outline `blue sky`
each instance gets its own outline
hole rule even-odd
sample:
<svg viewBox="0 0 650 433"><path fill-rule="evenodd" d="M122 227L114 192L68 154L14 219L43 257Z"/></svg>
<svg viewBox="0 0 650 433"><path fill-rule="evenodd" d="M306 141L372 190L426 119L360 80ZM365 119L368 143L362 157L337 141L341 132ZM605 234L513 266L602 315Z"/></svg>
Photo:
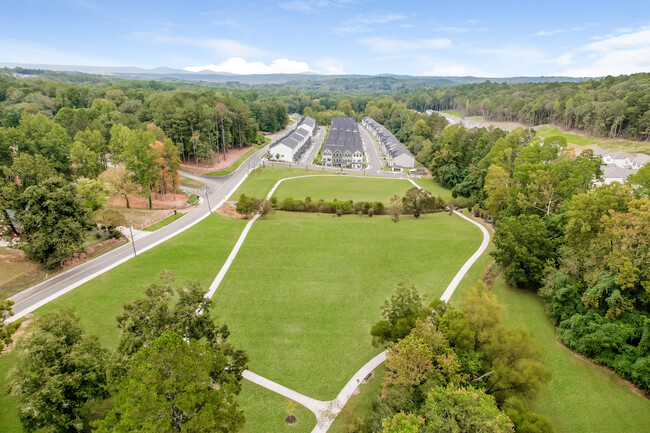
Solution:
<svg viewBox="0 0 650 433"><path fill-rule="evenodd" d="M314 72L337 74L373 74L386 73L416 75L534 76L544 75L597 76L650 71L650 1L555 1L535 2L445 1L294 0L244 1L159 1L153 2L112 0L4 1L1 7L3 19L0 28L0 62L103 66L168 67L191 70L209 69L233 73Z"/></svg>

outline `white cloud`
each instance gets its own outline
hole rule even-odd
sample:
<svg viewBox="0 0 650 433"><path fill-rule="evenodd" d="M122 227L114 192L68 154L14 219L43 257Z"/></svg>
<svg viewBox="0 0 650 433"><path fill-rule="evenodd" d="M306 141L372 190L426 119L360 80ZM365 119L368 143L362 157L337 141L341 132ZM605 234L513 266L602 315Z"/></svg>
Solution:
<svg viewBox="0 0 650 433"><path fill-rule="evenodd" d="M560 74L574 76L593 76L618 75L650 71L650 25L619 34L609 36L595 42L589 43L561 56L574 60L573 64L581 61L582 65L564 71Z"/></svg>
<svg viewBox="0 0 650 433"><path fill-rule="evenodd" d="M341 7L354 0L292 0L288 1L284 1L277 4L282 9L299 12L315 12L324 8Z"/></svg>
<svg viewBox="0 0 650 433"><path fill-rule="evenodd" d="M386 14L369 14L358 16L354 18L343 21L341 24L333 28L334 33L344 34L368 32L372 30L371 26L378 24L385 24L404 19L407 17L403 15L392 13Z"/></svg>
<svg viewBox="0 0 650 433"><path fill-rule="evenodd" d="M206 70L217 72L222 72L245 75L252 74L274 74L279 73L292 74L310 72L310 68L308 64L304 62L295 61L284 58L274 60L268 65L261 62L249 62L243 58L239 57L231 57L217 65L191 66L183 68L187 71L192 72L198 72Z"/></svg>
<svg viewBox="0 0 650 433"><path fill-rule="evenodd" d="M373 37L369 38L361 39L360 43L366 46L373 51L385 54L391 54L418 51L425 51L445 49L451 47L452 43L450 39L444 38L417 40L409 40L393 39L382 37Z"/></svg>
<svg viewBox="0 0 650 433"><path fill-rule="evenodd" d="M346 61L336 58L320 58L313 62L313 64L317 71L323 73L331 75L340 75L345 74L344 67Z"/></svg>
<svg viewBox="0 0 650 433"><path fill-rule="evenodd" d="M533 36L549 36L563 33L580 31L584 30L589 27L597 25L597 23L588 23L584 25L571 28L563 28L551 30L544 30L536 32Z"/></svg>
<svg viewBox="0 0 650 433"><path fill-rule="evenodd" d="M231 39L200 39L165 35L165 34L146 32L134 32L125 37L138 42L152 44L173 44L186 45L211 49L215 55L221 57L237 57L235 56L247 57L267 55L268 53L263 50L257 48Z"/></svg>
<svg viewBox="0 0 650 433"><path fill-rule="evenodd" d="M466 33L472 30L472 29L466 27L446 26L442 26L444 27L439 27L434 30L445 32L464 33Z"/></svg>

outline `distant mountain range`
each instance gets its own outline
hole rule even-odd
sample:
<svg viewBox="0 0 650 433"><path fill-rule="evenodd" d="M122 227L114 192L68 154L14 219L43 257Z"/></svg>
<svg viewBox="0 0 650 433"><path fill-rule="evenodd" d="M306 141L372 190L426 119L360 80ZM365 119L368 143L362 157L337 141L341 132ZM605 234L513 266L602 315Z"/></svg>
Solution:
<svg viewBox="0 0 650 433"><path fill-rule="evenodd" d="M479 83L489 81L500 83L549 82L580 82L593 78L586 77L545 76L533 77L479 77L467 76L463 77L449 76L415 76L390 74L364 75L326 75L308 72L296 74L263 74L241 75L224 72L217 73L208 70L193 72L165 67L160 67L149 69L126 66L92 66L37 64L23 64L4 62L0 62L0 67L13 68L21 68L62 72L76 72L109 76L116 76L121 78L184 81L198 81L218 83L235 82L248 85L267 84L282 84L290 82L315 82L331 80L386 77L401 80L407 80L430 84L449 85Z"/></svg>

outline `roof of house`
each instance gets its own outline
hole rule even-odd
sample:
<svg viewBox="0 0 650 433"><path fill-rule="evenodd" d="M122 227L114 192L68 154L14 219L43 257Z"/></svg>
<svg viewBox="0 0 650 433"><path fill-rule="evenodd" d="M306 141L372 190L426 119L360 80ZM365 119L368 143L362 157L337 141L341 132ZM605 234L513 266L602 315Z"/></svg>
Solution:
<svg viewBox="0 0 650 433"><path fill-rule="evenodd" d="M637 172L637 170L632 169L628 169L617 166L613 164L609 164L602 167L603 171L603 177L606 179L624 179L628 176Z"/></svg>
<svg viewBox="0 0 650 433"><path fill-rule="evenodd" d="M634 157L630 154L625 152L620 151L618 152L612 153L611 156L614 159L622 159L630 158Z"/></svg>
<svg viewBox="0 0 650 433"><path fill-rule="evenodd" d="M363 143L359 131L358 123L351 117L333 117L331 123L329 134L323 146L323 151L330 150L333 152L338 150L342 153L347 151L351 153L358 152L363 153Z"/></svg>
<svg viewBox="0 0 650 433"><path fill-rule="evenodd" d="M270 150L279 145L279 144L283 144L287 146L292 149L294 149L304 143L306 137L310 136L316 125L314 119L308 116L302 119L298 124L296 129L292 131L280 139L270 146Z"/></svg>
<svg viewBox="0 0 650 433"><path fill-rule="evenodd" d="M407 155L413 158L413 156L395 136L390 131L370 117L364 117L365 123L379 135L381 141L389 154L393 157L400 155Z"/></svg>
<svg viewBox="0 0 650 433"><path fill-rule="evenodd" d="M631 161L639 163L641 165L646 165L644 164L650 163L650 155L642 154L639 153L637 154L631 158Z"/></svg>

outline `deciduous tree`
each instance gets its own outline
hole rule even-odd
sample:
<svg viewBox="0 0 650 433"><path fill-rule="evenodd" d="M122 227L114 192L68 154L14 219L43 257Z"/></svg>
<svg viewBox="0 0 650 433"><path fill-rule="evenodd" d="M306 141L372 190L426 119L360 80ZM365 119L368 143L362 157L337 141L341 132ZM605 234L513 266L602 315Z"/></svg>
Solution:
<svg viewBox="0 0 650 433"><path fill-rule="evenodd" d="M235 400L236 384L215 381L229 366L227 357L211 345L192 338L187 341L180 335L167 330L136 353L117 389L114 407L101 422L96 423L98 433L143 431L160 432L197 433L208 432L229 433L239 431L244 423L244 415Z"/></svg>
<svg viewBox="0 0 650 433"><path fill-rule="evenodd" d="M17 345L19 360L8 384L11 393L18 398L18 415L24 429L29 432L37 431L60 432L81 432L88 428L84 413L84 406L96 399L106 399L109 395L109 388L107 372L110 364L110 354L101 346L96 338L85 336L74 313L70 311L63 311L35 319Z"/></svg>

